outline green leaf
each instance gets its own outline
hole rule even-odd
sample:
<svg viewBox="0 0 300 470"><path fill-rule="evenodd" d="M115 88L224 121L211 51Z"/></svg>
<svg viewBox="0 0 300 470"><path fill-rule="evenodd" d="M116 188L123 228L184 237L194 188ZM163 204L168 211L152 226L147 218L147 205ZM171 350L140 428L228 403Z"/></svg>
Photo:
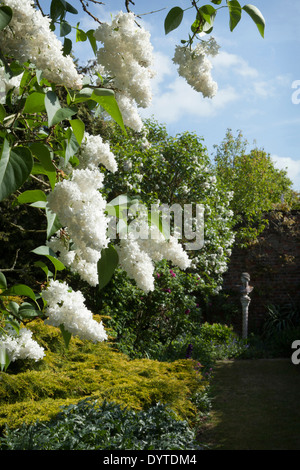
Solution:
<svg viewBox="0 0 300 470"><path fill-rule="evenodd" d="M222 3L222 0L211 0L211 2L218 5Z"/></svg>
<svg viewBox="0 0 300 470"><path fill-rule="evenodd" d="M88 37L86 33L83 30L79 29L79 24L81 23L77 23L76 30L76 42L84 42L86 41Z"/></svg>
<svg viewBox="0 0 300 470"><path fill-rule="evenodd" d="M50 16L53 22L55 22L58 18L62 18L61 19L65 16L67 6L65 0L53 0L51 1L50 12Z"/></svg>
<svg viewBox="0 0 300 470"><path fill-rule="evenodd" d="M67 108L61 108L59 100L57 96L53 91L48 91L45 97L45 105L48 118L48 126L50 127L55 125L65 119L68 119L75 114L76 114L77 110L66 107Z"/></svg>
<svg viewBox="0 0 300 470"><path fill-rule="evenodd" d="M6 371L10 363L9 355L8 354L4 345L0 345L0 363L1 371Z"/></svg>
<svg viewBox="0 0 300 470"><path fill-rule="evenodd" d="M114 95L107 95L105 96L101 90L102 89L95 89L91 95L91 99L97 102L112 118L122 129L126 134L126 131L123 120L122 115L119 109L119 107Z"/></svg>
<svg viewBox="0 0 300 470"><path fill-rule="evenodd" d="M40 86L41 85L43 80L44 80L43 77L43 71L41 70L36 69L36 76L37 82Z"/></svg>
<svg viewBox="0 0 300 470"><path fill-rule="evenodd" d="M24 71L24 67L18 62L16 61L14 61L9 64L10 73L13 76L17 76L21 75Z"/></svg>
<svg viewBox="0 0 300 470"><path fill-rule="evenodd" d="M94 30L90 30L86 32L86 34L88 38L94 53L95 55L97 51L97 44L96 40L94 36Z"/></svg>
<svg viewBox="0 0 300 470"><path fill-rule="evenodd" d="M41 312L40 311L35 309L34 306L29 303L25 302L21 304L19 308L18 313L21 318L31 318L39 316Z"/></svg>
<svg viewBox="0 0 300 470"><path fill-rule="evenodd" d="M78 12L70 3L66 2L66 11L67 11L72 14L78 14Z"/></svg>
<svg viewBox="0 0 300 470"><path fill-rule="evenodd" d="M52 120L54 119L56 112L60 110L61 108L59 100L56 94L52 91L48 91L45 97L45 105L48 118L48 122L49 128L52 124Z"/></svg>
<svg viewBox="0 0 300 470"><path fill-rule="evenodd" d="M246 4L248 5L243 6L243 10L246 11L255 23L262 37L264 38L265 24L265 20L262 14L259 9L255 6L250 4Z"/></svg>
<svg viewBox="0 0 300 470"><path fill-rule="evenodd" d="M38 267L42 269L45 273L48 279L49 276L53 276L53 274L49 269L47 265L41 261L36 261L34 264L35 267Z"/></svg>
<svg viewBox="0 0 300 470"><path fill-rule="evenodd" d="M63 108L62 108L56 112L54 117L51 122L51 124L52 126L57 124L64 120L67 120L75 114L76 114L78 110L76 109L74 109L65 107Z"/></svg>
<svg viewBox="0 0 300 470"><path fill-rule="evenodd" d="M173 7L168 13L165 19L164 24L165 34L167 34L178 27L181 23L183 18L184 11L179 7Z"/></svg>
<svg viewBox="0 0 300 470"><path fill-rule="evenodd" d="M55 167L52 162L51 153L49 148L44 144L39 142L34 142L36 143L31 144L30 149L32 153L40 162L45 170L49 172L56 172Z"/></svg>
<svg viewBox="0 0 300 470"><path fill-rule="evenodd" d="M200 16L200 15L197 14L195 21L192 23L191 27L191 31L194 33L198 32L199 33L201 32L200 27L200 26L202 19Z"/></svg>
<svg viewBox="0 0 300 470"><path fill-rule="evenodd" d="M109 247L101 251L101 257L97 264L98 273L99 289L103 288L108 284L111 279L116 268L118 264L119 260L118 254L115 248L111 244Z"/></svg>
<svg viewBox="0 0 300 470"><path fill-rule="evenodd" d="M20 204L29 203L40 201L46 201L47 199L46 194L41 190L27 190L18 196L17 200Z"/></svg>
<svg viewBox="0 0 300 470"><path fill-rule="evenodd" d="M85 130L85 126L84 122L79 119L74 119L76 120L70 120L70 123L75 136L77 141L80 146L84 135Z"/></svg>
<svg viewBox="0 0 300 470"><path fill-rule="evenodd" d="M18 317L19 305L18 303L14 301L10 301L8 305L8 309L14 316Z"/></svg>
<svg viewBox="0 0 300 470"><path fill-rule="evenodd" d="M52 249L47 246L40 246L33 250L30 250L34 253L38 255L45 256L52 262L56 270L63 270L66 268L65 267L62 262L57 259L56 255L53 251Z"/></svg>
<svg viewBox="0 0 300 470"><path fill-rule="evenodd" d="M63 337L66 348L68 349L71 337L72 337L72 334L68 331L65 328L63 324L61 324L60 327L61 332Z"/></svg>
<svg viewBox="0 0 300 470"><path fill-rule="evenodd" d="M66 56L70 54L72 50L72 41L70 39L65 37L64 40L63 48L63 52L64 56Z"/></svg>
<svg viewBox="0 0 300 470"><path fill-rule="evenodd" d="M8 321L9 325L14 329L18 336L20 333L20 323L14 318L9 318ZM10 302L9 304L10 310L13 314L15 310L16 312L16 317L19 318L18 315L19 305L14 302ZM16 304L13 308L11 304Z"/></svg>
<svg viewBox="0 0 300 470"><path fill-rule="evenodd" d="M70 127L68 130L70 135L69 136L67 140L66 138L65 159L66 164L69 160L71 158L76 154L79 148L79 145L74 133L72 132L71 131Z"/></svg>
<svg viewBox="0 0 300 470"><path fill-rule="evenodd" d="M31 288L26 285L22 284L17 284L8 289L2 292L2 295L9 296L14 295L19 296L23 296L31 298L34 301L36 301L36 297L34 292L33 292Z"/></svg>
<svg viewBox="0 0 300 470"><path fill-rule="evenodd" d="M5 275L0 271L0 289L6 289L7 287L7 283Z"/></svg>
<svg viewBox="0 0 300 470"><path fill-rule="evenodd" d="M49 171L45 170L43 166L39 163L34 163L34 164L31 171L32 174L35 175L43 174L47 176L49 180L52 190L54 189L56 182L56 171Z"/></svg>
<svg viewBox="0 0 300 470"><path fill-rule="evenodd" d="M11 150L8 142L5 138L0 158L0 201L4 199L22 186L29 176L33 166L33 160L32 155L29 149L24 147L15 147Z"/></svg>
<svg viewBox="0 0 300 470"><path fill-rule="evenodd" d="M7 6L1 6L0 9L0 30L3 30L10 22L12 18L13 13L11 8Z"/></svg>
<svg viewBox="0 0 300 470"><path fill-rule="evenodd" d="M71 32L72 28L70 24L67 21L63 20L60 23L60 36L63 37L67 35Z"/></svg>
<svg viewBox="0 0 300 470"><path fill-rule="evenodd" d="M4 107L1 103L0 105L0 122L3 123L3 121L6 116L6 112Z"/></svg>
<svg viewBox="0 0 300 470"><path fill-rule="evenodd" d="M114 91L109 89L101 88L94 90L94 89L87 87L85 87L77 93L76 94L73 102L76 104L82 102L90 100L94 91L95 91L97 96L114 96Z"/></svg>
<svg viewBox="0 0 300 470"><path fill-rule="evenodd" d="M48 239L62 227L56 214L54 213L46 206L47 227L47 239Z"/></svg>
<svg viewBox="0 0 300 470"><path fill-rule="evenodd" d="M198 10L205 21L210 25L211 25L216 13L216 9L211 5L204 5ZM212 18L213 16L213 20Z"/></svg>
<svg viewBox="0 0 300 470"><path fill-rule="evenodd" d="M45 93L35 92L28 96L26 100L24 109L24 113L36 113L45 111Z"/></svg>
<svg viewBox="0 0 300 470"><path fill-rule="evenodd" d="M239 22L241 18L242 10L240 3L236 0L227 0L227 4L229 9L230 21L229 19L230 32L231 30L232 32Z"/></svg>

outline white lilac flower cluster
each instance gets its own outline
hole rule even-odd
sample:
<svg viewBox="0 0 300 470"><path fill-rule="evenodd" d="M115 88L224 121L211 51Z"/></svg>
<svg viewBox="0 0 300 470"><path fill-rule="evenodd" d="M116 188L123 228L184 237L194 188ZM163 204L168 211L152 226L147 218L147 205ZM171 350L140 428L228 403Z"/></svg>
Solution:
<svg viewBox="0 0 300 470"><path fill-rule="evenodd" d="M154 290L154 279L153 275L155 267L153 263L165 259L184 270L190 266L191 262L187 254L184 250L177 237L171 235L167 240L155 225L148 226L147 222L138 221L131 224L139 227L138 231L141 236L137 236L130 223L131 230L124 238L120 240L120 245L115 246L118 252L120 265L127 273L130 278L134 279L138 287L147 292Z"/></svg>
<svg viewBox="0 0 300 470"><path fill-rule="evenodd" d="M115 245L119 256L119 263L121 268L125 270L129 278L134 279L136 282L137 286L145 292L154 291L154 279L153 275L154 271L154 266L150 257L146 252L142 251L137 240L133 237L129 235L128 238L121 240L119 245Z"/></svg>
<svg viewBox="0 0 300 470"><path fill-rule="evenodd" d="M91 135L85 131L78 156L79 164L76 169L70 168L70 178L56 184L54 190L48 197L48 206L51 211L57 214L60 221L64 228L63 232L58 231L46 244L57 254L60 261L73 272L78 273L81 278L95 287L98 283L97 263L101 256L101 249L107 247L109 241L107 235L108 220L105 214L106 202L99 191L103 186L104 175L99 170L98 166L101 164L114 174L118 167L114 155L110 150L109 143L103 141L100 135Z"/></svg>
<svg viewBox="0 0 300 470"><path fill-rule="evenodd" d="M98 283L98 276L97 263L101 256L101 252L92 249L87 247L83 250L74 248L72 241L69 236L66 229L59 231L46 242L47 246L53 250L57 254L58 258L70 271L79 275L82 280L86 281L90 285L95 287Z"/></svg>
<svg viewBox="0 0 300 470"><path fill-rule="evenodd" d="M47 205L52 212L56 213L60 222L63 227L67 227L68 232L76 248L82 251L84 259L90 258L90 253L86 250L89 248L99 252L108 245L108 241L106 234L108 222L105 212L106 202L98 190L103 187L103 174L97 169L75 169L69 178L57 183L54 189L48 196Z"/></svg>
<svg viewBox="0 0 300 470"><path fill-rule="evenodd" d="M102 23L95 32L95 39L104 45L98 49L97 58L100 74L111 78L113 87L116 93L115 95L125 124L138 131L142 130L143 125L136 107L146 108L151 104L152 94L150 83L153 73L151 69L153 62L153 48L150 41L150 33L136 23L134 13L129 13L119 12L112 21L111 25L107 23Z"/></svg>
<svg viewBox="0 0 300 470"><path fill-rule="evenodd" d="M45 355L44 349L32 338L32 332L25 328L21 328L18 336L15 331L11 333L0 337L0 346L5 349L8 355L10 361L13 362L19 359L32 359L36 361L36 362L42 359Z"/></svg>
<svg viewBox="0 0 300 470"><path fill-rule="evenodd" d="M176 46L173 62L178 65L178 74L183 77L191 87L197 91L202 93L204 97L212 98L217 92L218 87L216 82L212 78L211 73L212 65L207 56L208 55L215 56L218 52L219 47L214 39L212 37L208 42L203 41L197 44L195 48L191 49L185 46Z"/></svg>
<svg viewBox="0 0 300 470"><path fill-rule="evenodd" d="M91 135L85 131L82 141L78 158L79 158L79 162L78 169L85 169L83 168L95 169L101 164L105 167L111 172L114 173L117 171L118 167L114 154L110 150L110 146L108 142L103 142L103 141L100 135Z"/></svg>
<svg viewBox="0 0 300 470"><path fill-rule="evenodd" d="M48 317L44 323L57 327L63 326L68 332L75 336L79 336L82 340L88 340L94 342L103 342L108 338L102 323L95 320L92 313L85 305L85 299L80 291L74 291L64 282L50 280L49 285L41 294L47 304L45 312Z"/></svg>
<svg viewBox="0 0 300 470"><path fill-rule="evenodd" d="M2 4L11 8L13 12L12 19L7 27L2 30L0 34L1 42L1 49L4 54L10 55L22 63L29 61L42 71L45 78L56 84L62 84L71 89L80 89L82 86L82 78L78 73L71 57L63 55L62 44L57 38L55 34L50 28L50 19L42 14L40 11L35 9L33 0L2 0Z"/></svg>

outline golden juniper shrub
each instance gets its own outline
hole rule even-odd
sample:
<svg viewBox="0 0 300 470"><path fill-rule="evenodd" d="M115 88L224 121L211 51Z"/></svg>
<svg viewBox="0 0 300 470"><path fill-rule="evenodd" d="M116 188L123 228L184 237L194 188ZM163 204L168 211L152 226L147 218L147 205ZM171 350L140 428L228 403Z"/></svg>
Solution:
<svg viewBox="0 0 300 470"><path fill-rule="evenodd" d="M19 426L23 422L29 423L38 420L43 421L49 419L59 412L61 406L77 402L87 397L114 402L136 410L146 409L159 402L166 404L175 411L179 419L186 419L193 423L197 410L192 401L193 395L206 387L200 373L195 370L195 361L185 359L169 363L146 359L130 360L127 356L116 351L107 343L92 343L72 337L68 351L65 347L58 328L45 325L40 319L27 325L33 332L34 338L45 348L46 358L38 363L26 362L27 371L24 367L18 369L19 365L15 362L12 368L0 374L0 428L6 423L11 427Z"/></svg>

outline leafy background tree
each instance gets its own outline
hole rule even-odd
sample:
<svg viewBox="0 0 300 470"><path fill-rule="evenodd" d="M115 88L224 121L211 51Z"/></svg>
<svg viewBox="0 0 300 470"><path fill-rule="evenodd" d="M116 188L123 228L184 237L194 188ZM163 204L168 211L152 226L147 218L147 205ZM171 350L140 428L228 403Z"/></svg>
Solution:
<svg viewBox="0 0 300 470"><path fill-rule="evenodd" d="M215 169L222 186L233 193L230 206L234 214L235 224L236 242L243 247L254 241L267 225L268 221L265 216L268 211L281 208L290 209L295 201L295 194L292 188L292 183L285 170L280 170L275 167L270 155L265 150L255 147L248 152L248 143L240 130L235 138L231 130L229 128L223 141L220 145L215 145L216 152L214 157Z"/></svg>

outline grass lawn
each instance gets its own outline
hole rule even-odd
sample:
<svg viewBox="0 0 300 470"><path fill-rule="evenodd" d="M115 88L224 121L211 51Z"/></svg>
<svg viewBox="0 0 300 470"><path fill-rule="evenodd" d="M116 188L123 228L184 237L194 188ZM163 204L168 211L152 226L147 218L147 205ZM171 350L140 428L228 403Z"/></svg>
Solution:
<svg viewBox="0 0 300 470"><path fill-rule="evenodd" d="M211 419L199 437L199 441L208 446L208 449L217 450L300 450L300 366L293 365L290 359L261 359L257 360L245 360L221 361L217 363L212 381L211 390L213 410L211 414Z"/></svg>

